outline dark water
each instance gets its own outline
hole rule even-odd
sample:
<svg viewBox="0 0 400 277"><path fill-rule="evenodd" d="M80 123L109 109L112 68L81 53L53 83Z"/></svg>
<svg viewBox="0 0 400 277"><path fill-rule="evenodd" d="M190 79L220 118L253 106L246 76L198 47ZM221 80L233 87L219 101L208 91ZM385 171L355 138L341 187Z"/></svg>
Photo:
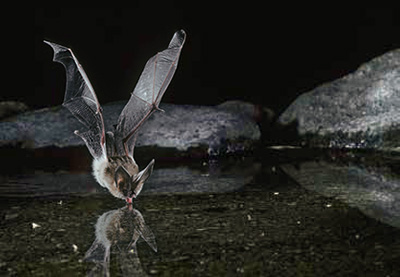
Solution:
<svg viewBox="0 0 400 277"><path fill-rule="evenodd" d="M0 273L6 276L104 276L108 273L112 276L323 276L400 276L400 198L399 155L335 152L325 153L298 149L289 151L275 150L264 153L258 158L234 158L210 161L200 160L160 164L133 206L128 206L100 189L86 171L70 171L60 170L3 177L1 186Z"/></svg>

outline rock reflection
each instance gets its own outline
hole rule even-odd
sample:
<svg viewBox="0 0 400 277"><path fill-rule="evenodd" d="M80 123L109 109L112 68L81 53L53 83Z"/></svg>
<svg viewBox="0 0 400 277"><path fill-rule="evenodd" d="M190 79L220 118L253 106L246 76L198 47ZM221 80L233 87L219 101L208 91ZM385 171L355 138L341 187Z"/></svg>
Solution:
<svg viewBox="0 0 400 277"><path fill-rule="evenodd" d="M143 188L141 195L167 193L193 193L226 192L238 190L250 182L259 171L261 167L261 164L249 158L241 160L227 160L209 161L201 164L197 161L191 163L176 165L173 167L162 168L158 164ZM47 197L69 195L90 196L96 193L108 193L105 189L98 185L90 173L82 173L58 171L56 172L38 172L32 175L15 176L1 180L0 185L0 197L14 198L29 197Z"/></svg>
<svg viewBox="0 0 400 277"><path fill-rule="evenodd" d="M122 208L106 212L98 218L95 228L95 233L96 239L86 253L84 259L95 264L87 276L110 276L110 259L111 253L116 253L115 257L121 269L122 276L141 276L146 275L142 268L138 254L136 244L141 236L156 253L157 248L154 236L150 228L146 226L143 216L138 210L132 208L132 205L128 205Z"/></svg>
<svg viewBox="0 0 400 277"><path fill-rule="evenodd" d="M333 197L341 200L351 206L356 207L361 211L368 216L395 227L400 228L400 179L393 174L390 174L390 170L387 167L373 168L359 164L352 164L348 165L324 161L308 161L301 163L297 166L286 164L281 166L283 170L297 182L309 190L315 191L329 197Z"/></svg>

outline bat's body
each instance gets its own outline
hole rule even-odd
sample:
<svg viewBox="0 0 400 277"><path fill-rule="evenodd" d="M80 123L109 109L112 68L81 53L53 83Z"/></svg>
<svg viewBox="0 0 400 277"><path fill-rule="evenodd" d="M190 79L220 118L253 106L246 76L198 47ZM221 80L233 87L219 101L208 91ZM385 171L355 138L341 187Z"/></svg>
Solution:
<svg viewBox="0 0 400 277"><path fill-rule="evenodd" d="M158 53L148 60L137 84L128 102L122 111L114 130L105 131L101 108L96 95L86 74L71 50L63 46L45 41L53 48L54 52L53 60L63 64L66 70L67 76L66 90L63 104L87 129L82 133L75 131L84 141L93 158L93 174L97 182L102 186L107 188L114 197L124 199L129 203L141 192L144 183L151 174L154 164L153 159L144 170L140 171L133 157L133 152L138 129L154 111L159 110L158 106L164 93L170 82L176 69L181 50L185 40L186 33L181 29L175 33L167 49Z"/></svg>

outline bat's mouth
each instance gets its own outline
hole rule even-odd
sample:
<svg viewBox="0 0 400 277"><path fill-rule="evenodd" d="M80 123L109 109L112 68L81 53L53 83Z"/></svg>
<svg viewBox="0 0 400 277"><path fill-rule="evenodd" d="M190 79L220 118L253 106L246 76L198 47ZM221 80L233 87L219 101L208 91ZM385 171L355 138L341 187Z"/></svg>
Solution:
<svg viewBox="0 0 400 277"><path fill-rule="evenodd" d="M126 202L126 203L131 204L132 204L134 199L136 198L136 194L134 192L129 198L129 196L125 198Z"/></svg>
<svg viewBox="0 0 400 277"><path fill-rule="evenodd" d="M126 199L125 199L128 204L132 204L133 198L134 197L126 197Z"/></svg>

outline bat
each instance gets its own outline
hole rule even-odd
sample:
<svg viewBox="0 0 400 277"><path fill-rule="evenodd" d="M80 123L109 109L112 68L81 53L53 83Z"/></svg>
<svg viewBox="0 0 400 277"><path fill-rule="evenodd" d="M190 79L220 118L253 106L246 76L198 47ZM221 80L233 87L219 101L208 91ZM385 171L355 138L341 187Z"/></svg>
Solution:
<svg viewBox="0 0 400 277"><path fill-rule="evenodd" d="M154 159L148 164L146 168L139 172L139 168L133 157L135 143L138 131L143 124L155 111L159 110L159 104L176 70L180 54L186 38L186 33L182 30L178 30L173 36L167 49L159 52L148 60L136 86L133 91L129 100L119 116L117 123L111 131L105 130L101 107L94 90L84 70L73 53L71 49L48 41L43 41L51 46L54 52L53 61L61 63L66 71L66 86L63 104L82 124L85 128L84 132L75 131L74 133L82 138L93 158L92 168L94 177L99 184L108 189L112 195L129 203L139 195L145 182L151 174L154 166Z"/></svg>

